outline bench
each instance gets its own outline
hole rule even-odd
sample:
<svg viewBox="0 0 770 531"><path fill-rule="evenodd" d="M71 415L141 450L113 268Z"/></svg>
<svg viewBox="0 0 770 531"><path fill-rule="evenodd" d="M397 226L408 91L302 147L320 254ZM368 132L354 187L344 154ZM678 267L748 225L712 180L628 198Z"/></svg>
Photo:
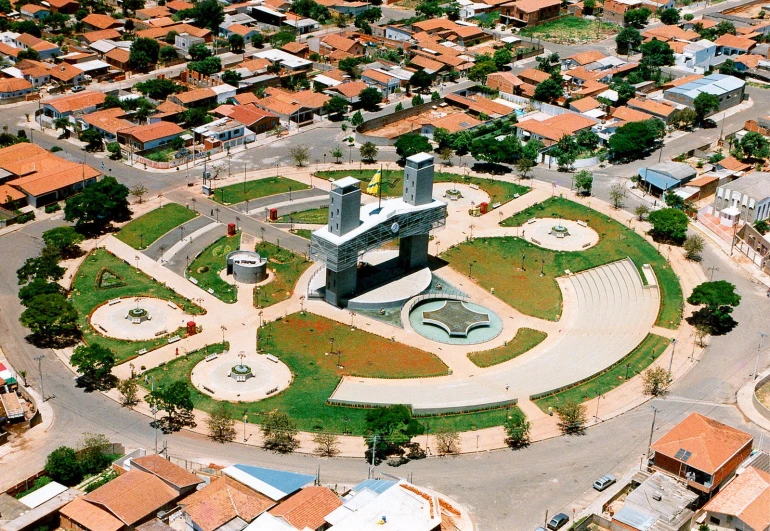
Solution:
<svg viewBox="0 0 770 531"><path fill-rule="evenodd" d="M271 354L269 354L265 357L270 361L276 363L280 362L279 361L279 359L273 355Z"/></svg>
<svg viewBox="0 0 770 531"><path fill-rule="evenodd" d="M131 320L132 324L141 324L141 319L137 318L132 318Z"/></svg>
<svg viewBox="0 0 770 531"><path fill-rule="evenodd" d="M469 187L474 190L478 190L480 189L479 185L475 184L470 184Z"/></svg>
<svg viewBox="0 0 770 531"><path fill-rule="evenodd" d="M276 387L271 389L266 392L266 395L270 395L277 392L278 390L278 388Z"/></svg>
<svg viewBox="0 0 770 531"><path fill-rule="evenodd" d="M198 280L193 277L189 277L188 280L192 283L196 285L198 285Z"/></svg>
<svg viewBox="0 0 770 531"><path fill-rule="evenodd" d="M140 355L146 354L149 351L145 348L142 349L137 351L137 354Z"/></svg>
<svg viewBox="0 0 770 531"><path fill-rule="evenodd" d="M556 233L557 239L563 239L565 237L565 233L561 232Z"/></svg>
<svg viewBox="0 0 770 531"><path fill-rule="evenodd" d="M202 386L204 390L205 390L211 394L214 395L215 393L215 391L206 386Z"/></svg>
<svg viewBox="0 0 770 531"><path fill-rule="evenodd" d="M240 375L236 377L236 382L243 383L241 382L246 382L246 376L244 375Z"/></svg>
<svg viewBox="0 0 770 531"><path fill-rule="evenodd" d="M590 241L589 243L586 243L582 245L582 248L586 248L590 246L591 245Z"/></svg>
<svg viewBox="0 0 770 531"><path fill-rule="evenodd" d="M532 218L527 221L527 224L532 224L537 222L537 218Z"/></svg>
<svg viewBox="0 0 770 531"><path fill-rule="evenodd" d="M583 221L577 221L578 226L587 227L587 222Z"/></svg>
<svg viewBox="0 0 770 531"><path fill-rule="evenodd" d="M460 197L460 196L455 195L451 195L450 197L450 201L458 201Z"/></svg>
<svg viewBox="0 0 770 531"><path fill-rule="evenodd" d="M215 295L215 291L211 288L207 289L207 292L213 295L214 293Z"/></svg>
<svg viewBox="0 0 770 531"><path fill-rule="evenodd" d="M531 241L536 244L539 245L541 245L541 242L533 238L531 238Z"/></svg>
<svg viewBox="0 0 770 531"><path fill-rule="evenodd" d="M168 300L167 305L173 309L178 309L178 306L174 303Z"/></svg>
<svg viewBox="0 0 770 531"><path fill-rule="evenodd" d="M205 357L205 361L208 362L218 358L218 354L211 354Z"/></svg>
<svg viewBox="0 0 770 531"><path fill-rule="evenodd" d="M155 333L155 335L156 337L164 335L168 333L167 329L163 329Z"/></svg>
<svg viewBox="0 0 770 531"><path fill-rule="evenodd" d="M492 209L496 209L500 207L501 205L501 203L499 202L492 204Z"/></svg>
<svg viewBox="0 0 770 531"><path fill-rule="evenodd" d="M107 331L102 325L98 325L99 329L106 333L107 333Z"/></svg>
<svg viewBox="0 0 770 531"><path fill-rule="evenodd" d="M111 306L112 306L121 302L121 299L117 298L116 299L112 299L108 301L108 305Z"/></svg>
<svg viewBox="0 0 770 531"><path fill-rule="evenodd" d="M169 344L177 342L181 340L181 337L178 335L176 335L168 339L168 342Z"/></svg>

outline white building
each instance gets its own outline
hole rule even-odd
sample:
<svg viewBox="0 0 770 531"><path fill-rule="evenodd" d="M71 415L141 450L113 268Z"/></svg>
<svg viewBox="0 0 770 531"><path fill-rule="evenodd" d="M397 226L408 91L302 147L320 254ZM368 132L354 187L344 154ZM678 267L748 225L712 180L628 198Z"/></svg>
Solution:
<svg viewBox="0 0 770 531"><path fill-rule="evenodd" d="M678 68L687 70L697 74L701 74L708 70L717 52L717 47L713 42L703 39L686 44L681 54L675 54L675 64Z"/></svg>
<svg viewBox="0 0 770 531"><path fill-rule="evenodd" d="M732 226L741 221L750 223L770 217L770 173L764 172L754 172L718 187L711 214L720 218L720 224L727 226Z"/></svg>

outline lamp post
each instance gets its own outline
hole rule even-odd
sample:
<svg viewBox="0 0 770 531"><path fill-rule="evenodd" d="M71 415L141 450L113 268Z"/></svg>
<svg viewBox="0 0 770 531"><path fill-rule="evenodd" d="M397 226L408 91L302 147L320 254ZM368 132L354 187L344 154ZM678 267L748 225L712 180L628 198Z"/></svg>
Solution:
<svg viewBox="0 0 770 531"><path fill-rule="evenodd" d="M42 367L42 360L45 359L45 355L42 354L32 359L38 362L39 375L40 379L40 388L42 400L45 402L46 400L44 389L44 383Z"/></svg>
<svg viewBox="0 0 770 531"><path fill-rule="evenodd" d="M222 342L224 345L225 341L225 331L228 329L223 325L220 326L220 327L222 331Z"/></svg>
<svg viewBox="0 0 770 531"><path fill-rule="evenodd" d="M598 397L597 395L597 404L595 418L597 422L599 421L599 417L598 416L600 400L603 398L603 395L599 395Z"/></svg>
<svg viewBox="0 0 770 531"><path fill-rule="evenodd" d="M543 258L541 261L541 277L544 276L544 267L545 261Z"/></svg>
<svg viewBox="0 0 770 531"><path fill-rule="evenodd" d="M136 272L140 271L139 270L138 264L139 262L139 256L137 255L135 256L136 266Z"/></svg>
<svg viewBox="0 0 770 531"><path fill-rule="evenodd" d="M757 377L760 354L761 349L763 340L768 334L762 332L758 332L760 338L757 350L754 372L752 379L753 382Z"/></svg>
<svg viewBox="0 0 770 531"><path fill-rule="evenodd" d="M180 240L181 242L184 238L184 232L185 228L182 224L180 227Z"/></svg>
<svg viewBox="0 0 770 531"><path fill-rule="evenodd" d="M334 352L334 348L335 338L331 337L329 340L330 344L330 353L332 353Z"/></svg>
<svg viewBox="0 0 770 531"><path fill-rule="evenodd" d="M139 234L140 240L140 249L142 249L144 248L143 241L144 234L142 233Z"/></svg>
<svg viewBox="0 0 770 531"><path fill-rule="evenodd" d="M671 339L672 348L669 365L668 372L668 377L670 382L672 379L671 373L673 364L673 360L675 351L675 348L677 340L674 338Z"/></svg>
<svg viewBox="0 0 770 531"><path fill-rule="evenodd" d="M248 441L247 440L246 431L246 427L248 420L248 415L244 413L243 418L244 436L244 442Z"/></svg>
<svg viewBox="0 0 770 531"><path fill-rule="evenodd" d="M218 217L220 210L217 206L214 210L215 210L216 218L216 222L219 223Z"/></svg>
<svg viewBox="0 0 770 531"><path fill-rule="evenodd" d="M292 197L291 195L292 191L292 187L290 185L288 188L289 199L290 203L292 201Z"/></svg>
<svg viewBox="0 0 770 531"><path fill-rule="evenodd" d="M525 261L526 257L523 253L521 257L522 261L522 265L521 267L522 271L526 271L525 266Z"/></svg>
<svg viewBox="0 0 770 531"><path fill-rule="evenodd" d="M470 262L468 264L469 271L468 275L469 279L472 279L472 268L473 264L474 263Z"/></svg>

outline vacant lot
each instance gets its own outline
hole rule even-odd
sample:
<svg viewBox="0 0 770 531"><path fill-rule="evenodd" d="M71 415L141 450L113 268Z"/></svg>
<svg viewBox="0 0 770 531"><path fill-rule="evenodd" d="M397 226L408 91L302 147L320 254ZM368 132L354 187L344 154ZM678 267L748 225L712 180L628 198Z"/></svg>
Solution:
<svg viewBox="0 0 770 531"><path fill-rule="evenodd" d="M538 25L521 29L520 34L527 37L535 37L556 43L573 44L599 41L619 32L620 28L615 24L571 16L567 16L548 21Z"/></svg>
<svg viewBox="0 0 770 531"><path fill-rule="evenodd" d="M170 203L137 218L122 227L115 236L125 243L136 249L145 249L162 236L171 230L196 217L198 213L175 203Z"/></svg>

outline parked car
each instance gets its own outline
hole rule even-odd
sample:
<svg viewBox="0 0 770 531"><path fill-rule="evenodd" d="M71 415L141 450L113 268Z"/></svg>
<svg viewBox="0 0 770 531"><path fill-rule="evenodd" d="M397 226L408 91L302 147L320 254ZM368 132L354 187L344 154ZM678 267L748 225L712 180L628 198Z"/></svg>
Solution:
<svg viewBox="0 0 770 531"><path fill-rule="evenodd" d="M602 491L604 490L616 482L616 478L614 476L607 474L596 480L593 484L593 488L598 491Z"/></svg>
<svg viewBox="0 0 770 531"><path fill-rule="evenodd" d="M558 513L547 523L547 528L554 531L559 529L568 523L569 518L566 514L562 513Z"/></svg>
<svg viewBox="0 0 770 531"><path fill-rule="evenodd" d="M546 529L542 527L539 527L534 530L536 531L546 531Z"/></svg>
<svg viewBox="0 0 770 531"><path fill-rule="evenodd" d="M75 93L86 90L85 89L85 87L80 85L75 85L77 86L73 86L71 90L72 93Z"/></svg>

